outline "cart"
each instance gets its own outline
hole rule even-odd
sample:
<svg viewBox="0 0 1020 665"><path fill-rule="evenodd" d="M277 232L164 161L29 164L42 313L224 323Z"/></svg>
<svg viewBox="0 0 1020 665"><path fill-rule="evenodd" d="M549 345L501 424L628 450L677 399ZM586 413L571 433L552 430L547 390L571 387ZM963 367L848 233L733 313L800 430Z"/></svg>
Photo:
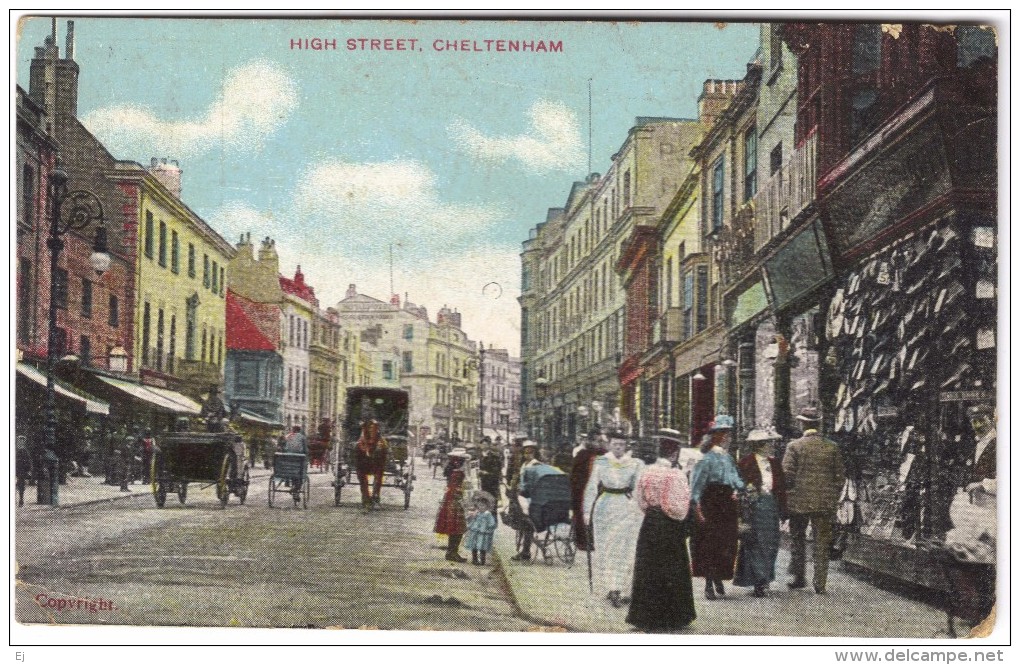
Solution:
<svg viewBox="0 0 1020 665"><path fill-rule="evenodd" d="M189 483L200 483L207 487L215 485L217 498L223 507L227 505L230 495L234 493L244 505L249 485L249 473L245 459L245 446L241 437L233 432L211 433L177 432L158 436L153 451L151 466L152 490L157 507L163 508L168 493L177 493L180 504L186 504Z"/></svg>
<svg viewBox="0 0 1020 665"><path fill-rule="evenodd" d="M407 438L395 436L387 439L388 449L387 459L382 486L400 490L403 495L403 506L405 510L409 508L415 478L415 456L409 446ZM354 462L354 447L349 447L343 461L339 466L340 471L337 475L335 489L335 505L339 507L343 487L347 485L358 485Z"/></svg>
<svg viewBox="0 0 1020 665"><path fill-rule="evenodd" d="M404 509L409 509L415 476L415 450L410 444L408 428L409 392L403 389L375 387L356 387L348 389L345 410L346 416L343 427L344 443L337 446L336 473L333 481L335 506L340 506L343 489L346 485L358 484L355 465L355 453L363 422L374 419L379 425L380 436L387 442L387 457L383 475L382 487L396 488L402 493Z"/></svg>
<svg viewBox="0 0 1020 665"><path fill-rule="evenodd" d="M994 563L971 562L958 560L948 549L942 549L940 557L948 589L945 606L949 636L957 637L955 622L956 617L962 619L972 627L978 624L990 615L996 600L995 579L996 575Z"/></svg>
<svg viewBox="0 0 1020 665"><path fill-rule="evenodd" d="M308 474L308 457L301 453L278 452L274 454L273 473L269 480L268 493L268 506L273 507L275 494L282 493L290 494L294 500L295 506L300 503L304 509L307 509L310 495L310 480Z"/></svg>

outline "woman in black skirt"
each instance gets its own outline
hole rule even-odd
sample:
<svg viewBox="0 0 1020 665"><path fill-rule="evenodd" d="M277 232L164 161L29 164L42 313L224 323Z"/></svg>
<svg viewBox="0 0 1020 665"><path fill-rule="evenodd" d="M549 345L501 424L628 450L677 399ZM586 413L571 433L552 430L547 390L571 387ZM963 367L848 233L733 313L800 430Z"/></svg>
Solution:
<svg viewBox="0 0 1020 665"><path fill-rule="evenodd" d="M680 441L664 437L660 442L659 459L645 470L638 483L636 491L640 509L645 513L637 544L631 603L626 622L645 632L676 632L688 626L696 617L687 544L686 518L689 508L689 487L684 473L674 466L678 460Z"/></svg>

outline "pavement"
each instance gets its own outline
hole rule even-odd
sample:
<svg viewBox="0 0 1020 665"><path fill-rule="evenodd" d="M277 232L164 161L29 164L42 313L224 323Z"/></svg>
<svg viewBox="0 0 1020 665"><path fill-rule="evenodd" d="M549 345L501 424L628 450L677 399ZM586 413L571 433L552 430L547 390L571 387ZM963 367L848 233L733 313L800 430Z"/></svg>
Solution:
<svg viewBox="0 0 1020 665"><path fill-rule="evenodd" d="M780 549L776 580L767 598L753 598L746 589L726 585L726 596L711 602L702 596L703 580L694 578L697 618L683 634L892 638L947 638L945 614L940 610L880 588L843 570L841 562L831 562L827 595L815 595L811 589L789 590L786 586L789 550ZM515 532L500 522L495 535L493 557L506 582L505 587L518 614L526 621L547 628L586 633L620 633L635 632L625 621L627 608L613 608L606 599L589 593L585 552L579 552L571 565L554 557L544 561L540 554L529 563L510 560L516 552ZM59 508L34 503L36 488L28 486L25 505L18 511L47 511L105 502L113 502L152 492L149 484L131 483L128 493L102 483L102 477L71 477L59 489ZM441 491L442 478L432 479L423 466L417 477L432 490ZM253 479L271 475L271 471L260 467L251 470Z"/></svg>
<svg viewBox="0 0 1020 665"><path fill-rule="evenodd" d="M58 506L36 503L37 489L33 484L26 487L23 506L17 507L17 511L39 511L58 510L127 499L140 494L152 495L151 484L136 482L129 484L128 491L121 491L120 486L103 484L104 476L75 477L68 475L66 484L58 486ZM250 470L250 475L252 479L271 475L271 470L258 467Z"/></svg>
<svg viewBox="0 0 1020 665"><path fill-rule="evenodd" d="M727 581L725 597L710 602L703 597L704 579L693 578L697 619L682 633L697 635L884 638L948 638L944 611L882 589L843 570L841 562L830 562L828 594L816 595L812 589L790 590L786 586L790 552L784 548L780 552L776 567L777 575L767 598L756 598L750 595L751 589L734 587ZM571 632L596 633L638 632L625 621L627 608L614 608L602 595L589 593L586 553L578 552L571 566L556 558L544 560L540 554L529 563L510 560L516 552L515 532L501 523L496 532L494 550L503 570L516 605L524 618L534 623L560 627Z"/></svg>

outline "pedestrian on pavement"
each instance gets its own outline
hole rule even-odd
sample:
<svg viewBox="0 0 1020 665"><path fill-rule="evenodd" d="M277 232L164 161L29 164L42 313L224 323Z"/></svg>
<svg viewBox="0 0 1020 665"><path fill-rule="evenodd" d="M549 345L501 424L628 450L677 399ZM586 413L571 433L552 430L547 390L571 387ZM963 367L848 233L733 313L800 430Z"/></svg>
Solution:
<svg viewBox="0 0 1020 665"><path fill-rule="evenodd" d="M16 490L18 498L18 506L24 506L24 494L28 478L31 474L32 467L31 460L31 455L27 445L27 437L19 434L16 438L16 459L15 463L16 479Z"/></svg>
<svg viewBox="0 0 1020 665"><path fill-rule="evenodd" d="M707 600L715 600L717 595L725 595L724 580L732 580L737 550L739 506L736 493L745 489L732 456L728 453L733 425L733 417L719 414L710 425L708 436L702 446L703 457L696 465L692 473L691 492L695 521L691 543L692 569L694 577L705 577L705 595Z"/></svg>
<svg viewBox="0 0 1020 665"><path fill-rule="evenodd" d="M480 488L492 496L494 503L491 509L495 510L499 506L500 484L502 473L502 466L501 457L492 443L485 445L483 454L479 464L478 472Z"/></svg>
<svg viewBox="0 0 1020 665"><path fill-rule="evenodd" d="M774 429L753 429L748 435L747 441L752 447L752 451L738 462L738 469L747 489L746 500L749 506L749 532L741 538L733 585L744 587L753 586L752 596L764 597L775 578L775 565L780 543L780 521L786 519L786 503L785 480L781 465L775 457L776 442L781 438Z"/></svg>
<svg viewBox="0 0 1020 665"><path fill-rule="evenodd" d="M516 490L516 495L509 500L519 509L515 515L516 528L523 533L520 551L510 558L514 561L530 561L534 533L532 528L533 524L539 521L538 516L534 511L540 507L531 504L532 492L541 478L552 475L564 475L563 471L556 467L542 462L540 458L537 443L526 439L522 445L522 450L524 462L518 475L512 483ZM523 518L526 510L533 523L528 525ZM521 504L526 502L526 507Z"/></svg>
<svg viewBox="0 0 1020 665"><path fill-rule="evenodd" d="M676 632L686 627L696 618L687 542L686 518L690 507L690 493L686 476L677 466L681 441L677 438L661 437L659 445L658 459L643 472L638 482L636 493L639 506L644 515L636 547L632 600L626 621L644 632Z"/></svg>
<svg viewBox="0 0 1020 665"><path fill-rule="evenodd" d="M810 522L814 537L813 568L813 588L818 595L826 593L829 552L832 535L832 528L841 491L846 479L843 459L838 445L820 434L821 417L817 407L807 407L796 417L804 427L803 436L788 444L782 464L786 482L791 541L791 572L794 578L787 584L792 590L806 587L806 530Z"/></svg>
<svg viewBox="0 0 1020 665"><path fill-rule="evenodd" d="M483 490L475 494L473 498L473 509L467 514L467 535L464 546L472 551L472 564L477 565L485 565L487 554L492 550L494 533L497 527L497 521L493 513L493 498L488 492Z"/></svg>
<svg viewBox="0 0 1020 665"><path fill-rule="evenodd" d="M155 445L152 430L147 428L142 439L141 446L141 475L144 484L149 484L150 480L150 469L153 451Z"/></svg>
<svg viewBox="0 0 1020 665"><path fill-rule="evenodd" d="M596 424L582 446L575 450L570 474L572 518L575 542L579 551L590 551L589 532L585 525L584 496L588 481L590 477L594 461L598 457L605 454L608 438L603 434L600 426Z"/></svg>
<svg viewBox="0 0 1020 665"><path fill-rule="evenodd" d="M626 438L612 437L608 443L608 452L595 459L585 493L584 516L591 528L593 551L593 579L598 581L599 592L606 591L606 597L615 608L628 602L632 579L636 543L641 524L641 513L633 496L644 463L628 454Z"/></svg>
<svg viewBox="0 0 1020 665"><path fill-rule="evenodd" d="M129 430L125 432L124 436L120 440L120 447L118 451L119 465L120 491L125 492L130 492L129 485L131 478L135 446L137 441L137 436Z"/></svg>
<svg viewBox="0 0 1020 665"><path fill-rule="evenodd" d="M373 419L369 419L362 423L362 431L355 450L355 467L359 482L362 499L362 505L365 510L377 509L381 507L380 496L388 453L388 444L380 435L378 422ZM369 492L369 477L372 477L372 493Z"/></svg>
<svg viewBox="0 0 1020 665"><path fill-rule="evenodd" d="M459 554L459 547L464 534L467 530L463 500L463 487L466 477L463 467L467 458L466 453L452 452L448 454L450 470L445 494L437 516L433 532L448 536L446 560L464 564L467 560Z"/></svg>

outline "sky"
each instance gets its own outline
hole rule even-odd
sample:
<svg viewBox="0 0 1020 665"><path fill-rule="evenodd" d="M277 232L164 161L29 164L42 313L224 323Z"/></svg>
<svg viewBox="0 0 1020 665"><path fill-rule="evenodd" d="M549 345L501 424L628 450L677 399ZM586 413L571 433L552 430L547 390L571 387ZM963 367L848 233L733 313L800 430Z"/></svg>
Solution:
<svg viewBox="0 0 1020 665"><path fill-rule="evenodd" d="M591 83L591 169L604 174L637 116L696 117L698 95L705 78L742 78L759 45L757 23L328 20L137 18L75 18L75 59L80 67L78 116L117 158L148 164L151 157L178 159L183 172L182 200L235 245L242 233L276 238L283 273L291 277L298 264L324 307L337 303L352 282L362 292L384 300L390 295L390 246L394 291L428 307L432 319L443 304L463 313L463 327L472 339L519 352L520 245L551 208L564 206L572 183L587 176L589 153L589 79ZM26 18L20 27L15 74L27 90L29 60L50 30L49 18ZM499 52L497 40L561 42L562 52ZM467 40L491 51L436 50L439 45ZM335 51L304 48L311 39L335 40ZM395 50L371 50L372 39L387 40ZM60 19L57 43L63 53L66 18Z"/></svg>

